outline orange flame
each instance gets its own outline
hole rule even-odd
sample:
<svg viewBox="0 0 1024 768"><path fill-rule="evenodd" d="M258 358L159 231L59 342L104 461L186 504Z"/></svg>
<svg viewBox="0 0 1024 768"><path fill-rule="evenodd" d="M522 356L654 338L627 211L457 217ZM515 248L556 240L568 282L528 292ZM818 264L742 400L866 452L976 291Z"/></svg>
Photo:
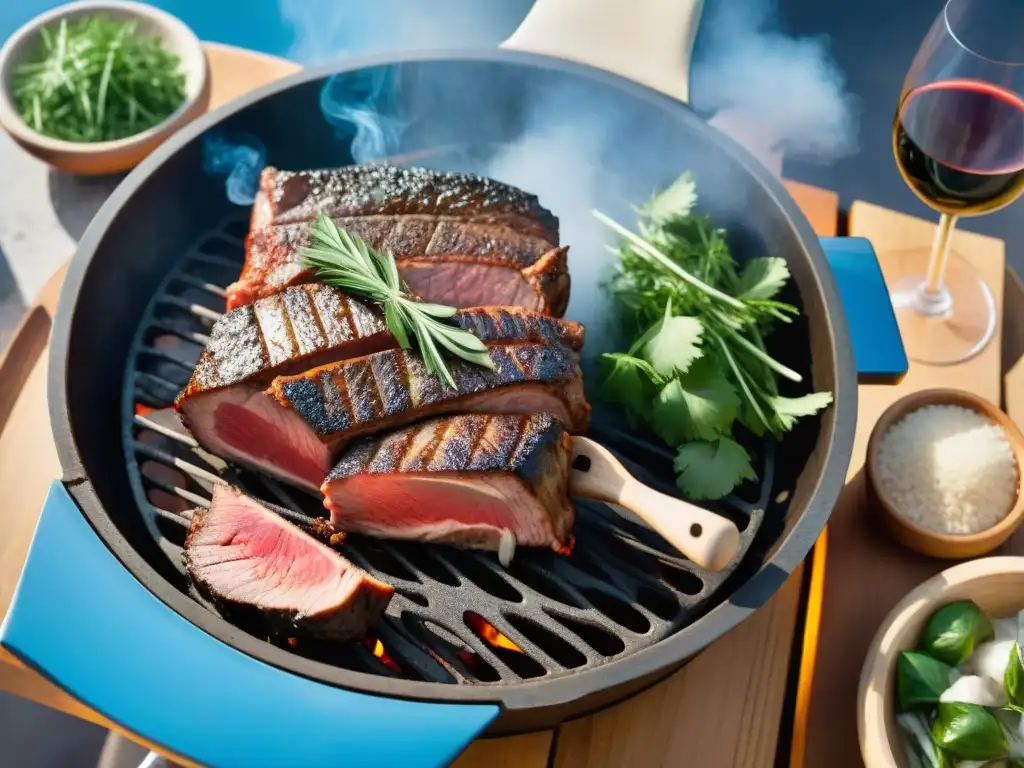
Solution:
<svg viewBox="0 0 1024 768"><path fill-rule="evenodd" d="M380 639L368 635L361 641L363 646L382 662L386 666L394 672L398 674L402 674L401 668L387 653L383 643Z"/></svg>
<svg viewBox="0 0 1024 768"><path fill-rule="evenodd" d="M135 415L142 416L144 417L153 411L153 408L137 402L134 408Z"/></svg>
<svg viewBox="0 0 1024 768"><path fill-rule="evenodd" d="M487 642L494 647L512 651L519 653L523 653L522 649L513 641L488 622L481 616L473 612L466 612L464 617L467 624L474 632Z"/></svg>
<svg viewBox="0 0 1024 768"><path fill-rule="evenodd" d="M565 544L556 550L557 554L565 556L571 555L574 549L576 542L575 538L571 533L567 538Z"/></svg>

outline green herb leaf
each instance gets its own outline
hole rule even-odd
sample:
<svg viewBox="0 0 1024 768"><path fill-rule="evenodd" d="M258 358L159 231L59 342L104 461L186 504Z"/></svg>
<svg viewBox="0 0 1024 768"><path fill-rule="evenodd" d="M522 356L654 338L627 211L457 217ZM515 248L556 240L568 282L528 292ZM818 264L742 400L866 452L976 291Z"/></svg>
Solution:
<svg viewBox="0 0 1024 768"><path fill-rule="evenodd" d="M1015 640L1003 678L1003 686L1009 703L1008 706L1019 712L1024 713L1024 665L1021 658L1021 650L1019 644Z"/></svg>
<svg viewBox="0 0 1024 768"><path fill-rule="evenodd" d="M1007 748L1006 736L999 721L983 707L974 704L942 702L938 706L938 714L931 730L933 739L937 746L959 758L969 760L989 760L1006 756Z"/></svg>
<svg viewBox="0 0 1024 768"><path fill-rule="evenodd" d="M720 437L729 435L740 405L740 401L734 388L722 374L721 369L708 358L702 358L695 361L686 374L674 379L659 392L653 408L653 428L669 445L675 447L686 441L696 440L713 441Z"/></svg>
<svg viewBox="0 0 1024 768"><path fill-rule="evenodd" d="M903 711L925 707L930 708L937 704L941 695L951 685L951 675L955 672L954 668L925 654L914 652L902 652L898 658L897 671L897 689L899 709Z"/></svg>
<svg viewBox="0 0 1024 768"><path fill-rule="evenodd" d="M494 370L494 365L486 346L469 331L446 324L440 321L455 314L456 309L442 305L419 302L405 293L393 255L371 250L363 240L348 233L322 212L310 227L312 245L303 251L302 258L304 264L316 270L317 277L323 282L364 296L382 305L387 326L402 348L410 348L412 336L416 339L426 370L454 389L455 384L441 351L445 350L456 357L476 365Z"/></svg>
<svg viewBox="0 0 1024 768"><path fill-rule="evenodd" d="M748 300L766 300L774 298L782 289L790 277L790 273L785 259L774 257L765 257L748 260L739 276L735 294L738 298Z"/></svg>
<svg viewBox="0 0 1024 768"><path fill-rule="evenodd" d="M697 201L696 187L691 174L688 172L683 174L665 190L653 196L645 205L640 208L640 213L656 225L661 225L673 219L689 216Z"/></svg>
<svg viewBox="0 0 1024 768"><path fill-rule="evenodd" d="M768 402L775 414L777 423L783 431L790 431L798 418L814 415L832 403L833 399L831 392L820 392L810 394L797 398L790 398L778 396L769 398Z"/></svg>
<svg viewBox="0 0 1024 768"><path fill-rule="evenodd" d="M678 373L685 373L693 362L703 353L700 347L704 327L697 318L673 316L671 312L671 301L666 306L665 315L643 347L644 355L660 376L668 377Z"/></svg>
<svg viewBox="0 0 1024 768"><path fill-rule="evenodd" d="M621 237L615 249L619 257L618 269L606 284L623 311L623 321L635 336L626 357L647 360L656 375L642 372L634 362L613 364L611 399L623 405L631 424L641 420L672 447L694 440L692 448L684 444L677 470L677 484L693 498L718 498L754 474L745 451L731 438L737 419L755 434L782 437L800 417L817 412L831 401L827 393L791 398L779 396L778 376L800 383L801 375L770 356L763 337L779 322L788 322L800 310L776 299L790 276L785 260L773 257L757 258L740 265L732 258L726 234L708 215L693 213L697 190L688 172L638 210L637 233L594 210L594 216Z"/></svg>
<svg viewBox="0 0 1024 768"><path fill-rule="evenodd" d="M742 446L727 437L711 442L692 442L682 446L678 450L674 465L677 473L677 486L691 499L718 499L727 495L744 480L757 480L750 463L750 457Z"/></svg>
<svg viewBox="0 0 1024 768"><path fill-rule="evenodd" d="M953 666L959 666L969 658L978 644L994 637L994 631L990 621L973 601L965 600L950 603L936 611L929 620L922 635L919 647L921 651L937 659Z"/></svg>
<svg viewBox="0 0 1024 768"><path fill-rule="evenodd" d="M12 93L20 115L39 132L56 138L78 142L93 142L119 139L150 127L165 119L184 102L186 82L179 57L165 48L160 37L140 33L136 21L111 18L101 12L40 29L38 46L13 70Z"/></svg>
<svg viewBox="0 0 1024 768"><path fill-rule="evenodd" d="M661 380L659 375L647 361L627 354L617 353L606 353L601 357L609 368L600 391L601 397L608 402L624 406L628 417L640 416L646 418L650 417L652 399Z"/></svg>

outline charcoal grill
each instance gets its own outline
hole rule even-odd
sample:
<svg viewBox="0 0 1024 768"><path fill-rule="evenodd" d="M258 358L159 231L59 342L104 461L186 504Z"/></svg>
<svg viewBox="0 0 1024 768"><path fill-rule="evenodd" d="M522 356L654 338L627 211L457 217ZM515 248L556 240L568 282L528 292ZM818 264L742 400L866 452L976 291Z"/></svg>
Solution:
<svg viewBox="0 0 1024 768"><path fill-rule="evenodd" d="M857 376L898 377L907 367L876 262L866 241L819 241L778 182L739 148L674 100L612 74L538 54L486 51L377 57L297 74L205 117L164 145L120 186L88 230L70 267L54 326L51 365L51 420L65 475L51 490L12 609L0 634L2 645L116 722L191 760L214 765L442 765L474 738L548 727L615 702L663 678L766 602L807 552L823 525L844 481L853 440ZM272 164L287 169L351 163L348 140L320 115L320 97L327 85L337 93L353 76L391 82L396 105L411 116L397 149L443 169L487 171L503 151L538 133L531 116L541 104L546 126L581 130L540 134L556 142L555 163L578 152L582 129L597 122L618 136L586 146L585 164L570 169L519 162L503 166L560 216L574 282L568 317L589 322L585 362L612 342L595 327L603 313L589 211L564 186L585 175L589 203L624 221L630 207L689 167L696 178L703 206L727 231L738 255L785 254L795 283L788 298L803 307L804 317L773 335L773 354L837 400L822 418L802 424L774 454L771 444L751 443L762 481L718 505L742 530L741 554L725 571L711 575L681 557L643 525L600 504L580 504L572 554L520 550L506 572L493 555L351 537L339 545L346 556L396 587L396 598L370 638L342 645L265 637L255 627L229 623L190 591L179 560L189 509L208 503L213 482L232 482L278 507L281 514L307 527L323 511L316 500L205 454L184 432L168 405L185 382L241 264L247 212L228 203L222 182L203 171L202 141L212 131L258 135ZM671 459L631 434L611 414L597 413L591 435L612 448L642 481L672 493ZM568 0L539 0L531 17L540 20L553 8Z"/></svg>
<svg viewBox="0 0 1024 768"><path fill-rule="evenodd" d="M576 547L571 556L521 549L510 569L501 568L494 555L459 551L450 547L395 543L352 537L339 547L349 559L397 588L397 594L375 636L388 662L373 654L367 643L329 644L297 643L294 652L343 668L431 682L467 685L511 683L553 677L599 665L656 643L701 613L748 550L764 516L774 481L773 446L767 441L761 454L760 482L749 502L733 495L717 510L735 520L741 529L741 551L729 568L711 574L679 555L645 527L620 517L602 503L577 503ZM183 576L182 547L192 507L208 504L212 483L231 482L276 506L285 516L309 530L324 512L320 500L286 487L267 476L236 469L200 449L169 406L185 386L225 299L224 285L241 271L246 220L234 217L200 239L170 273L144 314L125 378L125 445L134 496L152 537ZM620 457L648 482L672 493L671 487L627 456L663 450L596 423L592 432L608 445L626 450Z"/></svg>

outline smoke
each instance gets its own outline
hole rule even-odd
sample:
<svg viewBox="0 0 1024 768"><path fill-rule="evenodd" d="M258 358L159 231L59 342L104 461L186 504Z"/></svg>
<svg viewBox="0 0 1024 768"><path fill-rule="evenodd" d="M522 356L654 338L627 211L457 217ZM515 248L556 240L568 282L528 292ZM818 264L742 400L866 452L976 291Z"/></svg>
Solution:
<svg viewBox="0 0 1024 768"><path fill-rule="evenodd" d="M692 92L698 109L719 112L712 122L763 159L767 153L781 152L790 157L827 162L857 152L857 101L846 89L845 78L829 54L827 37L792 38L777 30L777 0L720 0L707 3L701 24L697 55L692 70Z"/></svg>
<svg viewBox="0 0 1024 768"><path fill-rule="evenodd" d="M845 89L845 79L830 56L826 37L793 38L777 30L777 0L706 0L691 77L695 104L702 112L717 113L711 121L778 172L782 153L795 158L827 162L857 151L856 101ZM289 56L302 64L314 64L357 53L494 46L510 34L532 4L531 0L507 0L502 3L481 3L476 0L375 0L279 0L281 15L295 30ZM346 96L344 86L335 83L325 91L325 112L340 134L350 134L357 162L383 158L397 146L405 122L387 114L380 82L375 93L367 94L364 86L355 86L363 95Z"/></svg>
<svg viewBox="0 0 1024 768"><path fill-rule="evenodd" d="M350 139L350 151L355 162L362 163L379 160L396 152L407 122L399 113L393 97L396 89L397 70L383 66L336 75L327 79L320 92L320 107L326 121L334 127L336 136L342 140Z"/></svg>
<svg viewBox="0 0 1024 768"><path fill-rule="evenodd" d="M260 173L266 162L266 150L260 139L249 134L235 133L225 133L218 131L205 134L202 141L203 164L204 171L208 174L218 176L225 176L225 192L228 199L232 204L244 206L253 204L258 189Z"/></svg>

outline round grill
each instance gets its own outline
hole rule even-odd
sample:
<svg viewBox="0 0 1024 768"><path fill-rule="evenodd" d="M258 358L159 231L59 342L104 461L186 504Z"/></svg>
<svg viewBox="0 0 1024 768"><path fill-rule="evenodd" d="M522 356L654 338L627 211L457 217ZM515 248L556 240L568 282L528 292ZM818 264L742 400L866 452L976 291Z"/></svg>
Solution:
<svg viewBox="0 0 1024 768"><path fill-rule="evenodd" d="M520 547L509 570L500 567L496 555L416 542L391 542L353 536L334 546L348 559L397 589L386 615L361 642L336 643L272 637L266 639L307 657L363 672L447 684L503 684L561 675L602 664L651 645L695 620L714 604L715 596L747 552L764 519L773 485L774 460L770 441L756 455L761 481L714 507L735 521L741 530L740 554L724 571L712 574L694 565L628 513L597 502L578 502L574 550L568 555ZM213 484L226 481L267 502L292 521L313 532L324 513L321 501L264 476L235 466L207 453L187 434L170 404L185 385L224 303L226 285L236 279L243 264L247 220L238 215L202 237L185 254L149 303L128 359L123 406L126 456L135 500L152 537L183 576L182 547L193 507L208 505ZM641 481L672 494L671 453L616 429L596 409L590 435L610 448ZM257 624L242 628L265 638ZM192 591L192 596L211 610L217 610Z"/></svg>

